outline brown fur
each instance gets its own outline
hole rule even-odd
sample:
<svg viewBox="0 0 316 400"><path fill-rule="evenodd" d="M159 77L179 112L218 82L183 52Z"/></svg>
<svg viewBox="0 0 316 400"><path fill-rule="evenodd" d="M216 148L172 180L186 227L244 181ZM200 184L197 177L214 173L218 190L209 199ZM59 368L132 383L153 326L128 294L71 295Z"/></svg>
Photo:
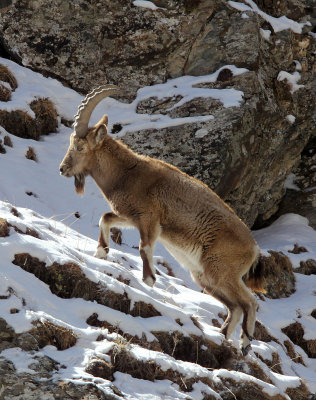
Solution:
<svg viewBox="0 0 316 400"><path fill-rule="evenodd" d="M138 155L122 143L107 135L107 119L105 115L96 126L88 129L85 136L71 135L69 149L60 167L61 174L68 177L75 176L76 191L82 193L84 185L84 176L91 175L112 208L112 212L101 217L99 244L95 255L100 258L106 258L111 226L133 226L140 231L140 253L144 265L143 280L151 286L155 281L155 273L152 254L156 240L161 241L180 263L191 272L192 277L203 289L223 302L228 308L228 316L221 330L229 338L243 314L242 352L246 355L254 330L256 307L256 301L241 278L248 273L247 284L256 289L260 288L261 280L260 265L252 271L251 268L258 258L259 249L249 230L228 205L203 183L165 162L145 156Z"/></svg>

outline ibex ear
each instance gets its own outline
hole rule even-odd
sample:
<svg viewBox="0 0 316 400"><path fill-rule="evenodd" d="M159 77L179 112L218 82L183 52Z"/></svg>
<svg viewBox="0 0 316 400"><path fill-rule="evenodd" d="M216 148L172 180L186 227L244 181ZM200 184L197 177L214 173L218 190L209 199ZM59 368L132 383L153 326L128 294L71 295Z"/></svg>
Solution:
<svg viewBox="0 0 316 400"><path fill-rule="evenodd" d="M96 145L99 145L104 139L107 134L107 129L106 125L100 125L97 129L95 135L95 141Z"/></svg>
<svg viewBox="0 0 316 400"><path fill-rule="evenodd" d="M99 145L104 139L107 134L108 115L104 115L101 119L97 124L96 126L95 137L95 141L96 145Z"/></svg>

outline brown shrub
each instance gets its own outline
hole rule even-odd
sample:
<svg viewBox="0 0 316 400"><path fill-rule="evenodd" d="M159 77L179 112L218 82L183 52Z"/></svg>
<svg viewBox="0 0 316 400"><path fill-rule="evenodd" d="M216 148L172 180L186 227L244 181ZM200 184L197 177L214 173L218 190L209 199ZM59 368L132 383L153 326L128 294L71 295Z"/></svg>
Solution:
<svg viewBox="0 0 316 400"><path fill-rule="evenodd" d="M242 381L242 385L239 381L234 381L233 379L229 379L225 378L227 379L222 379L223 384L226 385L226 389L230 389L225 392L220 394L223 400L281 400L285 400L284 396L280 394L270 396L269 394L265 393L259 385L253 382Z"/></svg>
<svg viewBox="0 0 316 400"><path fill-rule="evenodd" d="M222 378L215 382L208 377L201 377L197 376L193 378L189 378L172 369L164 370L156 363L152 360L142 361L134 357L129 351L129 347L125 345L115 345L110 352L111 359L111 363L101 359L92 359L91 364L87 367L86 371L97 377L109 380L114 380L113 374L117 371L130 375L135 378L149 381L162 380L168 380L177 384L183 392L189 392L193 389L193 384L200 381L207 385L220 394L223 400L286 400L282 395L271 396L265 393L260 386L252 382L243 381L242 384L238 381L232 379ZM212 399L212 396L207 396L206 399Z"/></svg>
<svg viewBox="0 0 316 400"><path fill-rule="evenodd" d="M0 124L10 133L23 138L30 138L35 140L39 139L40 135L47 135L50 133L57 131L58 124L56 111L51 101L47 99L38 99L33 101L30 105L35 114L35 119L34 119L24 111L20 110L8 111L4 110L0 110Z"/></svg>
<svg viewBox="0 0 316 400"><path fill-rule="evenodd" d="M74 346L76 344L77 338L71 330L61 326L56 325L48 321L42 322L38 321L34 323L35 327L29 332L37 341L41 349L47 345L51 345L55 346L59 350L64 350Z"/></svg>
<svg viewBox="0 0 316 400"><path fill-rule="evenodd" d="M2 144L2 139L0 139L0 154L5 154L6 152L6 150Z"/></svg>
<svg viewBox="0 0 316 400"><path fill-rule="evenodd" d="M316 274L316 261L312 259L308 259L308 260L300 262L300 267L295 269L295 272L307 275Z"/></svg>
<svg viewBox="0 0 316 400"><path fill-rule="evenodd" d="M36 162L38 161L37 158L37 156L33 147L29 146L27 151L25 155L26 158L30 160L32 160Z"/></svg>
<svg viewBox="0 0 316 400"><path fill-rule="evenodd" d="M48 284L52 293L62 298L82 298L89 301L95 301L100 304L128 314L140 316L144 318L161 315L151 304L147 304L143 302L139 302L135 303L136 308L131 309L131 302L126 293L121 294L108 290L104 284L96 283L91 281L84 275L79 266L71 262L62 265L55 263L48 267L37 258L25 253L16 254L13 263L19 266L23 269L33 274L39 279Z"/></svg>
<svg viewBox="0 0 316 400"><path fill-rule="evenodd" d="M291 360L297 363L299 363L303 365L305 365L301 356L296 353L292 344L289 340L285 340L284 342L284 346L286 347L288 358L289 356Z"/></svg>
<svg viewBox="0 0 316 400"><path fill-rule="evenodd" d="M289 253L295 254L299 254L304 252L308 252L308 250L303 246L301 246L296 243L295 242L293 250L288 250Z"/></svg>
<svg viewBox="0 0 316 400"><path fill-rule="evenodd" d="M7 88L7 87L0 83L0 101L5 102L7 102L11 100L11 90Z"/></svg>
<svg viewBox="0 0 316 400"><path fill-rule="evenodd" d="M279 343L278 340L270 335L265 327L258 321L256 321L255 326L254 338L257 340L265 342L269 342L274 341L278 343Z"/></svg>
<svg viewBox="0 0 316 400"><path fill-rule="evenodd" d="M282 371L280 359L278 354L276 353L272 353L272 361L271 361L267 359L263 359L260 355L256 353L256 356L263 362L274 372L281 374L283 373Z"/></svg>
<svg viewBox="0 0 316 400"><path fill-rule="evenodd" d="M4 237L9 236L9 226L8 222L4 218L0 218L0 237Z"/></svg>
<svg viewBox="0 0 316 400"><path fill-rule="evenodd" d="M126 342L139 345L144 348L157 351L162 351L158 340L152 341L153 342L148 342L145 335L143 333L141 338L129 334L122 331L118 326L114 326L106 321L99 321L97 313L93 313L86 321L88 325L102 328L107 329L109 333L116 333L120 337L122 341L126 341ZM103 340L104 336L100 335L100 337L96 340Z"/></svg>
<svg viewBox="0 0 316 400"><path fill-rule="evenodd" d="M12 207L10 210L10 211L14 216L19 217L21 216L15 207Z"/></svg>
<svg viewBox="0 0 316 400"><path fill-rule="evenodd" d="M181 333L177 331L171 332L173 333L162 331L154 331L150 332L158 339L161 348L163 352L168 354L177 359L194 363L196 363L204 367L213 369L218 368L223 368L235 356L231 348L225 345L218 345L202 337L193 335L185 336Z"/></svg>
<svg viewBox="0 0 316 400"><path fill-rule="evenodd" d="M299 346L307 353L308 357L312 358L316 358L316 340L307 340L303 338L304 334L304 330L301 324L297 322L296 322L282 329L282 332L286 334L291 340L294 343Z"/></svg>
<svg viewBox="0 0 316 400"><path fill-rule="evenodd" d="M17 82L14 76L9 69L5 66L1 64L0 65L0 81L7 82L11 86L12 90L15 90L18 86Z"/></svg>
<svg viewBox="0 0 316 400"><path fill-rule="evenodd" d="M269 251L270 255L269 257L263 256L261 260L263 265L264 278L266 282L265 286L266 292L265 296L271 298L278 298L289 297L295 290L295 278L292 265L288 257L281 253L273 251Z"/></svg>
<svg viewBox="0 0 316 400"><path fill-rule="evenodd" d="M36 123L39 135L47 135L50 133L57 131L58 124L57 117L57 113L53 104L49 99L45 98L43 99L39 99L35 100L30 103L30 107L36 115Z"/></svg>
<svg viewBox="0 0 316 400"><path fill-rule="evenodd" d="M11 227L18 233L20 234L24 234L35 237L35 238L40 239L39 234L34 229L27 227L25 232L22 231L17 227L11 224L7 224Z"/></svg>
<svg viewBox="0 0 316 400"><path fill-rule="evenodd" d="M4 141L3 139L4 145L5 145L9 147L13 147L13 144L10 137L7 135L5 136L4 137Z"/></svg>
<svg viewBox="0 0 316 400"><path fill-rule="evenodd" d="M289 399L302 400L313 399L313 398L306 385L301 380L301 384L299 387L295 388L289 388L284 392L291 398Z"/></svg>

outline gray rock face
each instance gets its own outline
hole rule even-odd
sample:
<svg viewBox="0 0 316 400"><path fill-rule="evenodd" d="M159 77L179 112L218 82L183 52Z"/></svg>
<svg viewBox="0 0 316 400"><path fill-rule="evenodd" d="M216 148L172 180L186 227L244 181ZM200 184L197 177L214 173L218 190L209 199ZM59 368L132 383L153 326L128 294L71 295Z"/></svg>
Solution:
<svg viewBox="0 0 316 400"><path fill-rule="evenodd" d="M127 133L122 140L139 152L166 160L206 183L228 202L250 226L258 219L264 221L277 211L279 203L285 192L283 186L286 178L299 161L301 153L315 131L315 95L316 91L315 66L315 35L310 33L315 19L310 1L304 3L293 0L286 2L256 1L262 10L276 17L284 15L299 22L311 21L311 25L302 26L302 33L296 33L289 29L278 31L261 15L252 11L239 11L223 0L178 1L168 0L154 1L159 8L155 10L134 6L132 1L115 1L51 0L49 9L43 0L13 1L1 10L0 32L2 44L9 53L24 64L49 75L56 76L74 88L86 92L96 86L107 82L117 84L126 90L122 101L131 101L139 87L164 82L168 79L186 75L203 75L213 73L221 67L231 65L247 68L248 72L234 77L228 66L218 77L217 82L203 85L212 88L236 88L244 93L242 106L225 108L218 100L198 98L168 112L175 100L167 96L163 101L153 98L138 104L137 113L156 114L168 114L171 118L212 114L215 119L160 129L153 129ZM295 76L300 87L293 85ZM203 135L195 134L203 128Z"/></svg>

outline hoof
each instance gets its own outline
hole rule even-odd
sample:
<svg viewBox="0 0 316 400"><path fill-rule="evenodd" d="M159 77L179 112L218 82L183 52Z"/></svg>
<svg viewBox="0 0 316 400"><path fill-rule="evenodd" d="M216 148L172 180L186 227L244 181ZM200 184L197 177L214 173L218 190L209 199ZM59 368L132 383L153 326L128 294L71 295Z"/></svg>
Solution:
<svg viewBox="0 0 316 400"><path fill-rule="evenodd" d="M251 349L251 345L249 344L244 348L243 346L241 349L242 355L245 356L248 354Z"/></svg>
<svg viewBox="0 0 316 400"><path fill-rule="evenodd" d="M99 246L94 254L94 257L101 259L107 260L105 259L107 259L107 255L109 250L108 248L104 249L103 247Z"/></svg>
<svg viewBox="0 0 316 400"><path fill-rule="evenodd" d="M143 282L149 286L152 287L154 286L156 279L153 277L149 276L145 278L143 278Z"/></svg>

